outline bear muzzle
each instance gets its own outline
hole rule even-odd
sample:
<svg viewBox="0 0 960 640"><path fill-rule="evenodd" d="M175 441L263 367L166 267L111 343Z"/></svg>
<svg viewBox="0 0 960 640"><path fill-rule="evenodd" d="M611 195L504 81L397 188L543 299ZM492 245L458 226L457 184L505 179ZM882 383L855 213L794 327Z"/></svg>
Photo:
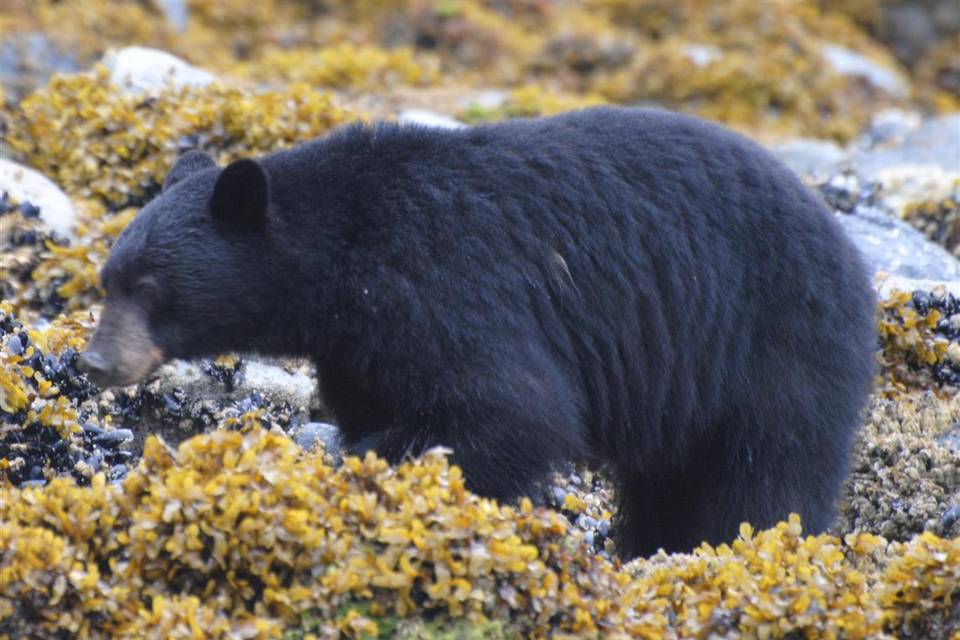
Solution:
<svg viewBox="0 0 960 640"><path fill-rule="evenodd" d="M144 314L135 305L120 303L113 304L109 303L105 306L97 328L85 351L78 360L78 367L89 376L92 381L100 387L123 386L140 383L165 361L163 351L154 344L150 336Z"/></svg>

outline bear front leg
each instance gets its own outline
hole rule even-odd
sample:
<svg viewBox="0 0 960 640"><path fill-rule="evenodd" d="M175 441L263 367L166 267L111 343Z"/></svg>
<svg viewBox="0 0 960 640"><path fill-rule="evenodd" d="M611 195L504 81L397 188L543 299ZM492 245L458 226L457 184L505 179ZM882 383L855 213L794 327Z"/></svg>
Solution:
<svg viewBox="0 0 960 640"><path fill-rule="evenodd" d="M370 449L394 464L409 456L416 456L433 447L442 446L452 449L451 462L461 468L468 488L479 495L505 501L524 496L537 497L539 484L563 462L582 457L586 451L581 405L575 394L567 390L555 377L528 374L517 377L475 382L454 389L431 405L412 411L399 411L388 427L365 433L346 444L350 454L363 455Z"/></svg>

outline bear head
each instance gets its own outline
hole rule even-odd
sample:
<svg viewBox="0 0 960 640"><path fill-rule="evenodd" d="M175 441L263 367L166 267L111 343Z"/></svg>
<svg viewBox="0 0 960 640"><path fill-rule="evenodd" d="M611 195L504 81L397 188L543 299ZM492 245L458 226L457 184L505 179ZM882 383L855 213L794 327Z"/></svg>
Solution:
<svg viewBox="0 0 960 640"><path fill-rule="evenodd" d="M270 193L269 177L260 163L249 159L239 160L222 169L208 155L194 150L180 157L170 171L159 195L147 204L119 236L101 273L101 286L107 293L99 323L79 364L99 386L121 386L140 382L168 359L206 356L242 348L253 323L270 316L265 301L258 297L249 274L258 272L268 258Z"/></svg>

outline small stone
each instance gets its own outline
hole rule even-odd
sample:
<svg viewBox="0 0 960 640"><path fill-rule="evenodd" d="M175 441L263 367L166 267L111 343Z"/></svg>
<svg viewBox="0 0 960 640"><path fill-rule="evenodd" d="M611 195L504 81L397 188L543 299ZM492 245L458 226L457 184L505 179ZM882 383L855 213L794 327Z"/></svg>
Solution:
<svg viewBox="0 0 960 640"><path fill-rule="evenodd" d="M318 443L322 443L325 452L336 454L342 447L342 436L340 430L336 425L319 422L308 422L295 430L291 435L295 442L302 448L308 451L313 449Z"/></svg>
<svg viewBox="0 0 960 640"><path fill-rule="evenodd" d="M87 457L85 461L86 465L91 469L92 473L97 473L101 468L103 460L103 456L100 451L96 451L93 455Z"/></svg>
<svg viewBox="0 0 960 640"><path fill-rule="evenodd" d="M76 462L74 466L74 472L83 478L87 480L93 479L94 472L90 465L86 462L82 460Z"/></svg>
<svg viewBox="0 0 960 640"><path fill-rule="evenodd" d="M94 443L107 448L115 448L126 442L132 441L134 437L133 432L129 429L116 429L116 430L105 432L93 438Z"/></svg>
<svg viewBox="0 0 960 640"><path fill-rule="evenodd" d="M167 410L176 415L180 413L181 405L177 399L171 394L164 394L162 399Z"/></svg>
<svg viewBox="0 0 960 640"><path fill-rule="evenodd" d="M400 112L397 119L402 124L410 124L433 128L452 129L456 129L465 128L467 125L448 116L427 110L410 109Z"/></svg>
<svg viewBox="0 0 960 640"><path fill-rule="evenodd" d="M960 364L960 345L956 342L952 342L947 346L946 356L950 361L956 364Z"/></svg>
<svg viewBox="0 0 960 640"><path fill-rule="evenodd" d="M553 487L553 496L556 505L562 507L564 503L567 493L558 487Z"/></svg>
<svg viewBox="0 0 960 640"><path fill-rule="evenodd" d="M40 208L33 204L29 202L24 202L20 204L19 209L21 213L25 218L30 219L34 219L39 218L40 214Z"/></svg>
<svg viewBox="0 0 960 640"><path fill-rule="evenodd" d="M941 518L940 523L943 528L948 531L958 522L960 522L960 505L952 507L945 512Z"/></svg>
<svg viewBox="0 0 960 640"><path fill-rule="evenodd" d="M14 335L8 340L7 345L7 349L11 354L15 355L19 355L23 353L24 349L23 345L21 343L19 336Z"/></svg>
<svg viewBox="0 0 960 640"><path fill-rule="evenodd" d="M94 440L99 437L104 433L104 430L93 424L88 423L83 426L84 435Z"/></svg>

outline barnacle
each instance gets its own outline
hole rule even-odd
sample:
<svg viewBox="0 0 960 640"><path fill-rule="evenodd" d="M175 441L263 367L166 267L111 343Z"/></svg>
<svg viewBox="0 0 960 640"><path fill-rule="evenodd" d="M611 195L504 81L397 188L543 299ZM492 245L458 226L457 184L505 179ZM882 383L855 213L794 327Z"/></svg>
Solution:
<svg viewBox="0 0 960 640"><path fill-rule="evenodd" d="M955 180L950 193L947 197L911 203L906 206L902 213L903 218L923 232L927 237L941 245L955 255L960 255L960 179Z"/></svg>
<svg viewBox="0 0 960 640"><path fill-rule="evenodd" d="M877 327L881 346L880 360L883 367L882 391L891 396L912 389L936 389L952 394L960 385L960 327L960 301L948 292L938 290L931 292L918 291L912 292L894 291L879 303Z"/></svg>
<svg viewBox="0 0 960 640"><path fill-rule="evenodd" d="M939 398L930 392L924 395L904 394L895 399L875 398L865 413L865 423L858 433L854 459L835 531L844 533L869 531L893 540L906 540L926 530L946 537L960 533L960 525L945 516L953 507L960 507L960 458L953 442L960 434L956 426L960 417L960 397Z"/></svg>

